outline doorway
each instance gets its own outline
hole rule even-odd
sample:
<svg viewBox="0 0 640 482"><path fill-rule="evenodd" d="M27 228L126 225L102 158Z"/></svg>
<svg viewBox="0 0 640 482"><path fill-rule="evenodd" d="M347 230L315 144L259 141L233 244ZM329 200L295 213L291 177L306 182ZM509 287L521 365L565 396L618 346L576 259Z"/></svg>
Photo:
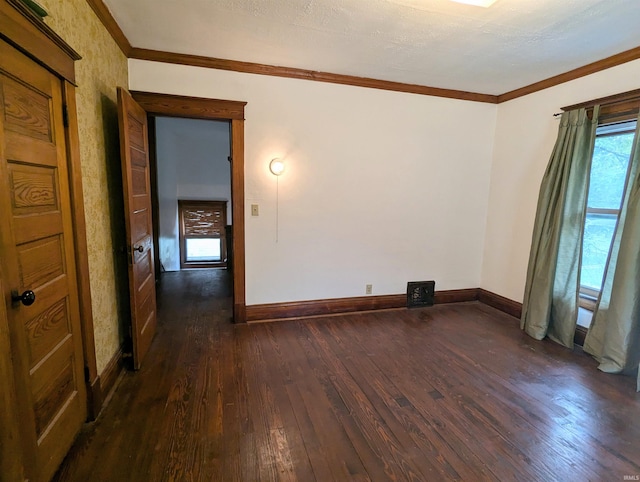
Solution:
<svg viewBox="0 0 640 482"><path fill-rule="evenodd" d="M149 125L149 135L152 139L156 136L154 119L159 116L175 117L190 119L207 119L227 122L230 128L230 152L229 161L231 165L231 228L228 233L231 240L226 247L233 253L232 274L233 322L238 323L246 322L245 277L244 183L244 110L245 102L199 98L134 91L130 93L133 98L147 113L151 121ZM154 148L155 143L151 142L150 159L152 165L157 154ZM153 219L154 236L159 237L159 220ZM154 203L153 211L158 212L158 204ZM158 188L152 184L152 191Z"/></svg>
<svg viewBox="0 0 640 482"><path fill-rule="evenodd" d="M207 120L158 116L148 122L156 124L150 135L150 143L155 143L157 189L152 189L152 196L156 199L158 227L156 256L157 260L156 273L157 278L163 273L196 268L227 268L227 232L231 230L232 224L230 145L230 126L228 121Z"/></svg>

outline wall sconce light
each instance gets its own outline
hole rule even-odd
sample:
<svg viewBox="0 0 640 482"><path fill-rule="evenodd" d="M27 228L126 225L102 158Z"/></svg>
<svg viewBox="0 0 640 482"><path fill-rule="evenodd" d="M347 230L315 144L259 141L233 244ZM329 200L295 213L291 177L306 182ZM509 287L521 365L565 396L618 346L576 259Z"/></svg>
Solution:
<svg viewBox="0 0 640 482"><path fill-rule="evenodd" d="M284 162L279 158L273 158L269 165L269 168L272 174L276 176L279 176L284 172L285 168Z"/></svg>

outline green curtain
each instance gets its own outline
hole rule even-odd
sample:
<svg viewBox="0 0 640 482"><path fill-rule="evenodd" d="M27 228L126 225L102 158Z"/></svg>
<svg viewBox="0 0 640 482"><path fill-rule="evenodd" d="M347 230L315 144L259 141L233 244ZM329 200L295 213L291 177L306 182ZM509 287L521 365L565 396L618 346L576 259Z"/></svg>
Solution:
<svg viewBox="0 0 640 482"><path fill-rule="evenodd" d="M603 285L592 323L585 340L584 350L593 355L600 362L599 369L609 373L633 373L638 369L640 361L640 135L640 121L637 126L630 162L630 167L619 218L606 269ZM640 391L640 373L638 373L637 390Z"/></svg>
<svg viewBox="0 0 640 482"><path fill-rule="evenodd" d="M595 107L590 121L584 108L564 113L561 118L558 137L541 185L532 240L532 247L528 267L521 322L521 328L532 337L540 340L546 336L563 345L572 348L578 310L579 280L583 233L590 169L599 109Z"/></svg>

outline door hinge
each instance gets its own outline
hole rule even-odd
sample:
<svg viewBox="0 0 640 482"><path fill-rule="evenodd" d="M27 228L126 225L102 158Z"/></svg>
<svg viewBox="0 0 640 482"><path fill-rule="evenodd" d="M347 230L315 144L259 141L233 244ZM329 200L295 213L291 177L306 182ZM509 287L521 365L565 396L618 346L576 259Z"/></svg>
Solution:
<svg viewBox="0 0 640 482"><path fill-rule="evenodd" d="M90 378L90 374L89 367L85 365L84 368L84 370L85 382L89 383L91 381Z"/></svg>
<svg viewBox="0 0 640 482"><path fill-rule="evenodd" d="M232 163L232 157L230 156L228 156L228 162Z"/></svg>
<svg viewBox="0 0 640 482"><path fill-rule="evenodd" d="M63 123L64 127L69 127L69 119L68 108L66 104L64 104L62 105L62 109Z"/></svg>

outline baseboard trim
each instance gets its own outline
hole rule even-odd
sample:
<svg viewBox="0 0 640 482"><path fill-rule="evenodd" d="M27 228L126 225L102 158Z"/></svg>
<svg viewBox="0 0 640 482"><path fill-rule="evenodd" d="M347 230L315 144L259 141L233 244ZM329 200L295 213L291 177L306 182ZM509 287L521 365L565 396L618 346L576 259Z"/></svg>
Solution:
<svg viewBox="0 0 640 482"><path fill-rule="evenodd" d="M522 304L507 298L481 288L477 288L477 300L485 304L517 318L520 318L522 313Z"/></svg>
<svg viewBox="0 0 640 482"><path fill-rule="evenodd" d="M436 291L434 295L434 300L435 304L442 304L464 302L475 301L478 299L477 296L478 288L471 288L469 289L446 290L444 291Z"/></svg>
<svg viewBox="0 0 640 482"><path fill-rule="evenodd" d="M384 295L378 296L328 299L264 304L246 306L246 318L248 322L264 321L281 319L335 314L364 311L400 308L406 305L406 295Z"/></svg>
<svg viewBox="0 0 640 482"><path fill-rule="evenodd" d="M248 322L260 322L303 317L320 316L389 309L399 309L406 308L406 294L394 294L388 295L342 298L290 302L252 305L246 306L246 318ZM466 289L442 291L437 291L434 295L434 302L438 304L471 301L477 300L477 289Z"/></svg>
<svg viewBox="0 0 640 482"><path fill-rule="evenodd" d="M108 363L100 376L100 383L103 395L106 401L115 387L121 373L124 371L125 367L123 353L123 347L121 346Z"/></svg>
<svg viewBox="0 0 640 482"><path fill-rule="evenodd" d="M96 376L94 380L86 382L87 400L87 420L92 421L96 419L102 407L104 400L100 385L100 377Z"/></svg>
<svg viewBox="0 0 640 482"><path fill-rule="evenodd" d="M123 349L121 346L108 363L102 372L91 384L87 384L88 392L89 420L95 420L98 416L115 387L120 376L125 368L123 354Z"/></svg>

